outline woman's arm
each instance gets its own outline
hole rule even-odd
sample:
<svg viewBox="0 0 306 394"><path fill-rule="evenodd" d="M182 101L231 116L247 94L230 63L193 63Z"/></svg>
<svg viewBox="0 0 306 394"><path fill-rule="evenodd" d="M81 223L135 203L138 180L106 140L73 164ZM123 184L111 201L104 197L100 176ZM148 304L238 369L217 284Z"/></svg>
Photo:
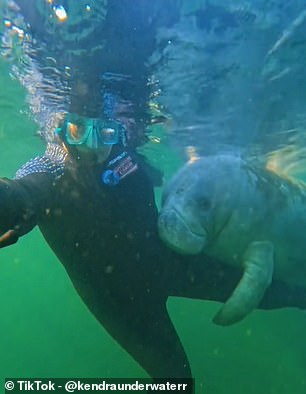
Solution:
<svg viewBox="0 0 306 394"><path fill-rule="evenodd" d="M14 179L0 178L0 248L10 245L17 242L18 238L32 230L37 223L41 213L52 206L52 202L53 190L56 184L57 179L63 175L67 154L61 147L52 144L48 144L45 154L41 157L37 157L29 161L18 170Z"/></svg>
<svg viewBox="0 0 306 394"><path fill-rule="evenodd" d="M33 173L20 179L12 180L5 178L0 179L0 248L16 243L18 238L32 230L37 223L40 213L48 206L54 182L54 175L47 173Z"/></svg>

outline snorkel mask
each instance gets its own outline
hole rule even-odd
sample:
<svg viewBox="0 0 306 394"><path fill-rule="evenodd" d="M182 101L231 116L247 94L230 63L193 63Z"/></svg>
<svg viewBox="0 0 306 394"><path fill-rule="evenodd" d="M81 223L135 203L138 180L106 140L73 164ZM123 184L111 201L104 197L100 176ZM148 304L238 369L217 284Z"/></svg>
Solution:
<svg viewBox="0 0 306 394"><path fill-rule="evenodd" d="M107 146L109 147L121 143L125 145L125 126L120 122L112 119L104 120L97 118L90 118L84 117L74 114L68 114L65 119L62 126L57 128L56 132L66 144L73 146L84 146L90 149L96 150L103 147Z"/></svg>

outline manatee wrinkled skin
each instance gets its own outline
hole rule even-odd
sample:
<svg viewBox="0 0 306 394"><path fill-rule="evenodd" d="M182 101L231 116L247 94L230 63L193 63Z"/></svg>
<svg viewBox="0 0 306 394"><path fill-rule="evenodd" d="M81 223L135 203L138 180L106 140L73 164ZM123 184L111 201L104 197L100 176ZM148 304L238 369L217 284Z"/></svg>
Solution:
<svg viewBox="0 0 306 394"><path fill-rule="evenodd" d="M280 177L271 172L250 166L247 162L233 155L217 155L200 159L185 165L169 183L164 192L158 226L161 238L169 245L181 253L192 254L202 253L218 259L227 264L240 267L243 271L242 278L230 297L214 319L215 323L222 325L229 325L242 319L259 304L273 277L289 285L295 285L306 288L306 261L304 247L306 236L306 188L302 185Z"/></svg>

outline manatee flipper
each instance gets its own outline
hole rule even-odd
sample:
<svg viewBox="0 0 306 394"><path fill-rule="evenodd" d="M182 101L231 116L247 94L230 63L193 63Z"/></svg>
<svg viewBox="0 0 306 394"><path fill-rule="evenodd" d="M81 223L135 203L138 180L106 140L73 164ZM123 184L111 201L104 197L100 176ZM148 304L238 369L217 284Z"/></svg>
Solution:
<svg viewBox="0 0 306 394"><path fill-rule="evenodd" d="M213 319L214 323L225 326L230 325L241 320L254 309L258 306L264 295L266 289L270 284L272 280L273 268L273 245L269 242L265 241L263 242L252 242L248 247L244 257L244 272L240 281L230 297Z"/></svg>

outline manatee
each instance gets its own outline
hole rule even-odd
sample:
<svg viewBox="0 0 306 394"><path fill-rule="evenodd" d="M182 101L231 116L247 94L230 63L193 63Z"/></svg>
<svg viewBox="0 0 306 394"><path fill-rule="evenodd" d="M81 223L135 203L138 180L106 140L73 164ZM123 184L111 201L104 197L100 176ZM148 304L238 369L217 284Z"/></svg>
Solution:
<svg viewBox="0 0 306 394"><path fill-rule="evenodd" d="M305 289L306 283L306 262L304 248L306 229L306 186L281 177L267 170L251 165L246 161L232 154L201 158L184 166L169 183L163 194L161 211L159 215L158 226L160 236L166 243L179 252L186 254L203 254L218 259L227 265L241 269L241 279L230 296L215 317L214 322L220 325L229 325L239 321L259 305L272 281L277 279L289 286L295 286Z"/></svg>

